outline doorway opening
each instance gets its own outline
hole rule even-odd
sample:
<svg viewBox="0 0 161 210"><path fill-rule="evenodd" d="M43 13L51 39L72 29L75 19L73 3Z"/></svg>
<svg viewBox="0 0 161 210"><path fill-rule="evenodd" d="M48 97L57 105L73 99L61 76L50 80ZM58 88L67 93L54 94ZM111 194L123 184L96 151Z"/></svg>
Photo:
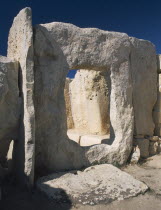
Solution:
<svg viewBox="0 0 161 210"><path fill-rule="evenodd" d="M79 70L70 70L67 76L66 81L64 93L65 97L66 108L67 122L67 135L69 139L74 141L81 146L89 146L97 144L106 143L108 144L110 137L110 77L108 72L92 70L81 69ZM74 75L73 78L69 78L70 75Z"/></svg>

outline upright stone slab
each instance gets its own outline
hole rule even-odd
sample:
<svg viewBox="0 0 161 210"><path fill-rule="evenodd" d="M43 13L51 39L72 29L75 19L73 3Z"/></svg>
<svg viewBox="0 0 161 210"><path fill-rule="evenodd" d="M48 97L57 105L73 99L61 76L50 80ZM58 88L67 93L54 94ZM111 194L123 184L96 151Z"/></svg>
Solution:
<svg viewBox="0 0 161 210"><path fill-rule="evenodd" d="M22 93L23 101L21 121L21 129L17 154L22 154L17 156L17 161L20 162L21 168L21 174L24 170L24 173L28 180L31 185L33 183L34 175L34 159L35 137L35 119L33 99L34 78L33 65L34 67L33 56L33 40L32 19L31 8L26 8L21 10L19 14L15 18L12 26L10 30L8 42L8 57L20 61L20 74L22 74ZM24 169L22 168L24 164ZM24 151L23 149L24 146Z"/></svg>
<svg viewBox="0 0 161 210"><path fill-rule="evenodd" d="M4 165L6 160L8 149L9 149L9 145L12 140L16 140L18 137L18 129L19 125L20 109L19 111L20 106L20 102L18 84L18 62L15 62L6 57L0 56L0 164Z"/></svg>
<svg viewBox="0 0 161 210"><path fill-rule="evenodd" d="M109 109L110 100L109 97L110 93L109 88L109 76L107 72L103 72L91 70L82 70L84 69L77 71L76 75L72 82L70 84L71 101L73 121L74 121L75 128L78 132L82 132L88 134L104 135L109 133L110 124Z"/></svg>
<svg viewBox="0 0 161 210"><path fill-rule="evenodd" d="M67 122L67 129L72 129L74 126L72 114L71 105L70 93L69 88L70 84L72 81L72 79L68 78L66 78L64 93L65 101L66 108Z"/></svg>
<svg viewBox="0 0 161 210"><path fill-rule="evenodd" d="M154 46L151 42L134 38L130 38L131 44L132 44L130 57L131 63L132 82L133 84L133 98L134 114L135 118L134 123L134 135L148 135L152 136L154 131L154 125L152 116L152 112L157 99L157 63L155 47Z"/></svg>
<svg viewBox="0 0 161 210"><path fill-rule="evenodd" d="M155 125L154 135L159 136L161 136L161 74L159 74L158 77L158 88L157 101L154 107L153 113L153 117Z"/></svg>

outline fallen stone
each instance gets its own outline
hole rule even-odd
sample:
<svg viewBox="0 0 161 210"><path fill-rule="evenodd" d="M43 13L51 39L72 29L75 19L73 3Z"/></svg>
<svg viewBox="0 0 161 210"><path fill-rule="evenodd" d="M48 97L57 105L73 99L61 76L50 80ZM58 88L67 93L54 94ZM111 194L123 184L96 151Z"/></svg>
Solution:
<svg viewBox="0 0 161 210"><path fill-rule="evenodd" d="M108 164L99 165L90 167L84 170L83 172L81 171L65 173L57 173L41 178L37 181L37 185L38 189L45 193L48 197L53 199L58 202L70 200L74 203L88 204L90 205L102 203L108 203L115 200L121 200L135 196L146 192L148 188L145 184L135 179L128 174L113 166Z"/></svg>

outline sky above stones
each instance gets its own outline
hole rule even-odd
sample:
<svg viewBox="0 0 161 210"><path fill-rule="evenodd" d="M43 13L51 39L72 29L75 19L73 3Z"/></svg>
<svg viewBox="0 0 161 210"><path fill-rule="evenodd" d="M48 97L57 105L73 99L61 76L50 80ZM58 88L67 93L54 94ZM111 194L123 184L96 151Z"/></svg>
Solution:
<svg viewBox="0 0 161 210"><path fill-rule="evenodd" d="M154 43L156 47L157 53L161 53L161 0L95 0L1 0L0 15L0 55L6 55L8 33L12 23L13 19L22 8L27 7L31 7L33 12L33 25L41 23L45 23L54 22L54 21L71 23L80 27L92 27L99 28L105 30L123 32L127 33L129 36L133 36L142 39L148 40Z"/></svg>

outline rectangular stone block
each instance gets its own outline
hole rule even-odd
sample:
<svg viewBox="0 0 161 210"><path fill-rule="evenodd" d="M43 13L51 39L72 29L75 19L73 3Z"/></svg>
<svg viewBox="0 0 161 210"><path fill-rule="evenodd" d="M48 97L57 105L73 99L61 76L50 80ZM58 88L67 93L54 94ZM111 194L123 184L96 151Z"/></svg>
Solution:
<svg viewBox="0 0 161 210"><path fill-rule="evenodd" d="M104 142L104 143L108 141L109 141L110 137L109 135L101 135L103 136L97 135L85 135L81 137L80 142L80 146L89 146L97 144L101 144L102 142L103 140Z"/></svg>

